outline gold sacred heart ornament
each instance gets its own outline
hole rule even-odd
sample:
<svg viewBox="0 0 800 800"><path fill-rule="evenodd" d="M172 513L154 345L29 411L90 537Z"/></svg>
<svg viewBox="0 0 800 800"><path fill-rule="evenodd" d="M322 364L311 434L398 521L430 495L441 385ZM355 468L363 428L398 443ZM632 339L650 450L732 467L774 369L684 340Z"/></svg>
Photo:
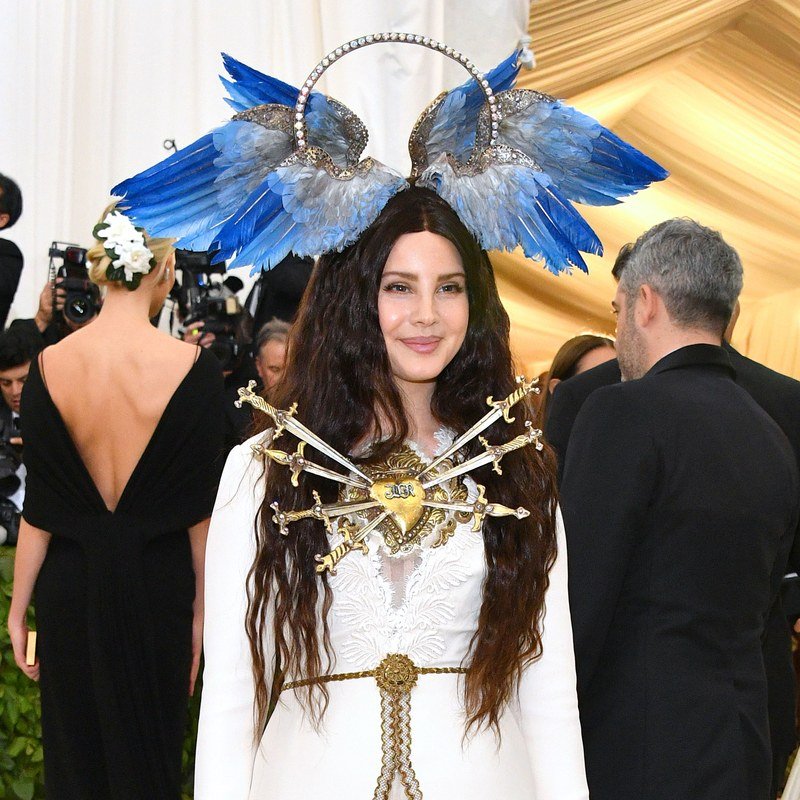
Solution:
<svg viewBox="0 0 800 800"><path fill-rule="evenodd" d="M385 509L391 513L404 534L415 526L423 514L423 502L425 498L425 491L420 481L407 475L403 475L375 481L370 490L371 497L382 505Z"/></svg>

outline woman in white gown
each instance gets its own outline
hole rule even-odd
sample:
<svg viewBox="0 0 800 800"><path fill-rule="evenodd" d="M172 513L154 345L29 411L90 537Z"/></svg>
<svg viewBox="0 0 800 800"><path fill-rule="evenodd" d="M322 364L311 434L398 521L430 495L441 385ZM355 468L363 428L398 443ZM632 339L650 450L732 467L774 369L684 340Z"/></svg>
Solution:
<svg viewBox="0 0 800 800"><path fill-rule="evenodd" d="M568 603L566 554L550 451L527 447L506 452L500 476L489 464L441 484L436 500L462 506L462 513L427 507L386 519L337 563L334 575L318 559L379 513L371 509L320 523L319 505L371 497L302 470L295 487L285 466L265 466L270 448L291 455L299 441L288 429L274 439L268 429L233 450L228 458L211 524L206 561L205 670L196 767L196 800L357 800L423 797L427 800L587 800ZM290 342L286 376L274 401L278 409L298 403L295 417L374 479L418 471L487 412L487 397L504 398L516 390L509 345L509 320L500 303L488 258L450 207L429 189L413 188L396 194L356 244L319 260ZM513 421L496 420L482 434L495 445L530 433L531 409L523 400L513 408ZM437 470L485 452L474 438ZM305 458L332 469L337 463L310 448ZM283 529L287 511L317 507ZM413 480L404 490L384 481L379 492L414 493Z"/></svg>

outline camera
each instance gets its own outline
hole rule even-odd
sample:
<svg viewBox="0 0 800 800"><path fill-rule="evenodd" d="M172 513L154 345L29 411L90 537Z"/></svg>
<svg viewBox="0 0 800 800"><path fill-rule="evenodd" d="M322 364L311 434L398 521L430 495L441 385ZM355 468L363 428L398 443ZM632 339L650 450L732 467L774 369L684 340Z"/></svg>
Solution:
<svg viewBox="0 0 800 800"><path fill-rule="evenodd" d="M188 251L177 249L175 270L180 272L180 285L173 288L173 296L177 303L179 313L185 327L191 327L192 323L203 321L203 332L214 333L215 339L209 348L222 364L224 370L233 370L244 351L244 345L241 339L241 328L243 320L243 309L235 293L222 278L225 273L225 263L212 264L213 253Z"/></svg>
<svg viewBox="0 0 800 800"><path fill-rule="evenodd" d="M17 541L21 514L10 498L18 491L21 481L17 473L20 463L20 456L14 446L4 439L0 437L0 544L11 545L16 545Z"/></svg>
<svg viewBox="0 0 800 800"><path fill-rule="evenodd" d="M55 293L58 287L66 293L63 314L66 320L78 325L88 322L100 311L100 295L99 288L89 280L86 262L87 250L78 246L54 241L49 249L50 267L50 276L55 301ZM61 259L61 266L56 266L55 259ZM58 277L61 281L55 284Z"/></svg>

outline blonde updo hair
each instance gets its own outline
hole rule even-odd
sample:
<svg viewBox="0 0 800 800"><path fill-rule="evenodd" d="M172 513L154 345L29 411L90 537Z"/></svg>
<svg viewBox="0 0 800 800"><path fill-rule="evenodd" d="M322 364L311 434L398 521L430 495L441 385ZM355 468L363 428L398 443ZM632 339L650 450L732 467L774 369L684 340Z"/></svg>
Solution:
<svg viewBox="0 0 800 800"><path fill-rule="evenodd" d="M88 274L91 281L99 286L105 287L112 286L124 286L123 281L111 280L107 277L107 270L112 260L106 253L103 240L95 238L95 244L87 251ZM156 261L155 270L158 270L167 257L175 251L174 245L175 239L169 238L150 237L145 231L144 240L147 247L152 253ZM99 222L103 222L108 214L116 210L118 201L114 201L108 205L99 218Z"/></svg>

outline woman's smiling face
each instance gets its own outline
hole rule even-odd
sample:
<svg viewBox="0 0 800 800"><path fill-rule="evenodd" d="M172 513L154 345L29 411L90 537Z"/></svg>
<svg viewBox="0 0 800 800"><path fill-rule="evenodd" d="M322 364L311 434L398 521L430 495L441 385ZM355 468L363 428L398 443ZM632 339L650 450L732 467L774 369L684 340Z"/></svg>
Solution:
<svg viewBox="0 0 800 800"><path fill-rule="evenodd" d="M380 284L378 303L379 320L393 374L401 387L403 383L434 383L459 350L466 335L469 319L469 306L464 268L456 247L446 238L426 230L399 236L386 262Z"/></svg>

